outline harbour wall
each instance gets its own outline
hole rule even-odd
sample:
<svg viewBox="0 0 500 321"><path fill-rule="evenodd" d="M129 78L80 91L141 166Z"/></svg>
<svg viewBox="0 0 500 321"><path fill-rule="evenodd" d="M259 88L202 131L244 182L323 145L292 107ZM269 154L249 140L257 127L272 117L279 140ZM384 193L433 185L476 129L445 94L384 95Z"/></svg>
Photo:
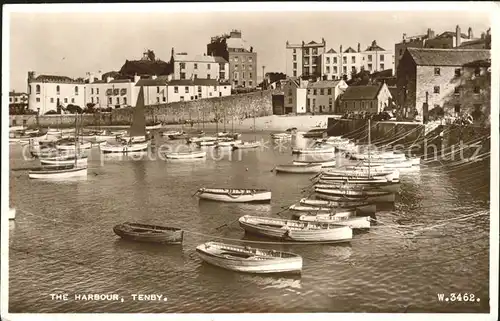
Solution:
<svg viewBox="0 0 500 321"><path fill-rule="evenodd" d="M272 95L278 92L274 90L265 90L256 92L188 101L146 106L145 110L146 122L149 125L158 122L162 122L168 124L177 124L187 122L203 122L207 123L214 122L218 119L219 122L228 121L240 122L249 118L272 115ZM75 115L67 114L62 115L10 115L9 126L24 126L29 128L38 127L58 127L62 128L75 126ZM132 118L134 108L125 108L115 109L108 113L82 114L82 120L83 126L107 126L130 125Z"/></svg>

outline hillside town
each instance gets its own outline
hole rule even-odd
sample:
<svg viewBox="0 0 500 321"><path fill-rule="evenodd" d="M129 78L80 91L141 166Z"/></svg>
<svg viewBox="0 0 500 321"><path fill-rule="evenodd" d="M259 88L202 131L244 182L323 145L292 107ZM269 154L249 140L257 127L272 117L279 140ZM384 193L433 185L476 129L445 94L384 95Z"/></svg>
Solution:
<svg viewBox="0 0 500 321"><path fill-rule="evenodd" d="M140 59L125 61L120 70L104 72L87 72L86 76L75 79L59 75L39 74L31 70L27 76L27 92L9 92L10 114L35 114L39 115L82 112L109 112L117 108L134 107L140 87L144 88L146 105L164 107L171 103L213 98L265 90L273 90L272 113L278 115L322 114L339 115L349 118L372 118L380 120L396 119L423 122L440 118L463 119L470 122L483 121L489 116L491 49L491 33L489 29L476 36L470 27L465 34L457 24L455 31L436 32L430 28L421 35L404 35L392 48L382 48L375 39L369 44L327 44L324 38L319 41L286 42L283 48L286 52L285 71L265 72L265 63L257 59L258 51L244 39L240 30L233 30L226 34L212 37L206 47L206 51L190 54L172 49L170 59L165 60L156 56L153 50L146 50ZM262 66L263 81L258 84L257 75Z"/></svg>

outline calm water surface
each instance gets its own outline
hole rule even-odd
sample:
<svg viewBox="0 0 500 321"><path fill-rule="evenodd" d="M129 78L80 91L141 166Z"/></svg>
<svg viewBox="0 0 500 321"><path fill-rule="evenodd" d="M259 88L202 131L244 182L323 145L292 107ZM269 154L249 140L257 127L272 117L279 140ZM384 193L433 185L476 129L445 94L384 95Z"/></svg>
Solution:
<svg viewBox="0 0 500 321"><path fill-rule="evenodd" d="M277 164L292 162L290 150L269 149L243 151L239 161L237 153L214 154L205 161L175 162L105 156L102 160L97 149L91 151L87 181L51 182L29 179L26 171L10 171L10 206L18 208L16 220L10 223L9 309L10 313L79 312L152 312L157 313L198 312L489 312L489 218L481 216L465 221L450 220L443 225L442 220L489 209L489 163L479 163L453 171L440 167L423 167L418 171L402 175L402 191L394 207L377 212L377 218L381 223L367 232L356 233L350 245L314 245L258 244L259 247L295 252L304 258L303 274L299 277L249 275L231 272L205 264L196 256L195 247L216 237L270 241L246 237L235 221L244 214L271 216L311 192L302 190L311 184L309 175L277 175L270 170ZM113 226L124 221L136 221L181 227L186 230L184 244L180 246L159 246L122 241L112 231ZM271 205L241 205L199 201L192 194L201 187L268 188L272 190L273 197ZM481 301L445 303L437 301L437 293L472 292ZM74 301L74 293L85 294L118 293L125 301ZM38 166L38 161L23 161L20 146L11 144L10 167ZM430 228L411 238L395 229L400 224L423 224ZM169 301L155 302L133 301L131 294L162 294ZM51 300L50 293L68 293L71 300L63 302ZM243 139L252 139L254 134L243 134ZM167 142L167 138L157 138L157 144Z"/></svg>

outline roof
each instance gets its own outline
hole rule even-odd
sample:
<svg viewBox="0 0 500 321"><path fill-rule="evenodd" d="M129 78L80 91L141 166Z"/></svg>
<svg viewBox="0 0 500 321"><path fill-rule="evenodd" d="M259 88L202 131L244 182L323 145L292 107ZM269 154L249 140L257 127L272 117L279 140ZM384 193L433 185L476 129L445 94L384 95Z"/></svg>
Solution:
<svg viewBox="0 0 500 321"><path fill-rule="evenodd" d="M444 32L437 36L436 38L439 38L452 37L456 36L456 32L449 31L445 31L447 32ZM461 33L461 37L464 38L468 38L467 34Z"/></svg>
<svg viewBox="0 0 500 321"><path fill-rule="evenodd" d="M356 53L356 49L355 51L352 47L348 47L344 52L345 53Z"/></svg>
<svg viewBox="0 0 500 321"><path fill-rule="evenodd" d="M468 41L464 41L460 44L459 48L472 46L475 45L482 45L486 46L486 42L487 42L485 38L483 39L479 38L481 39L476 39Z"/></svg>
<svg viewBox="0 0 500 321"><path fill-rule="evenodd" d="M30 81L47 82L51 82L70 83L83 83L83 81L78 81L69 77L65 76L47 75L39 75L34 79Z"/></svg>
<svg viewBox="0 0 500 321"><path fill-rule="evenodd" d="M368 47L365 51L385 51L385 49L379 46L375 43Z"/></svg>
<svg viewBox="0 0 500 321"><path fill-rule="evenodd" d="M23 96L27 95L27 93L21 92L17 92L11 91L10 93L9 91L9 96Z"/></svg>
<svg viewBox="0 0 500 321"><path fill-rule="evenodd" d="M460 66L473 61L490 59L491 55L490 50L484 49L440 49L418 48L408 48L406 49L413 59L416 65L429 66Z"/></svg>
<svg viewBox="0 0 500 321"><path fill-rule="evenodd" d="M112 80L108 83L127 83L132 81L129 79L115 79L113 80Z"/></svg>
<svg viewBox="0 0 500 321"><path fill-rule="evenodd" d="M167 82L167 85L180 86L194 86L192 85L201 86L213 86L224 85L228 85L228 83L222 82L220 82L215 79L210 79L198 78L193 80L189 79L182 79L184 80L176 79Z"/></svg>
<svg viewBox="0 0 500 321"><path fill-rule="evenodd" d="M311 41L307 44L318 44L314 41Z"/></svg>
<svg viewBox="0 0 500 321"><path fill-rule="evenodd" d="M347 87L342 97L342 100L369 100L376 99L377 96L379 92L383 85L379 85L373 86L374 85L369 85L367 86L351 86Z"/></svg>
<svg viewBox="0 0 500 321"><path fill-rule="evenodd" d="M223 63L228 63L228 61L226 61L223 57L217 56L212 57L214 58L215 62L220 63L218 64Z"/></svg>
<svg viewBox="0 0 500 321"><path fill-rule="evenodd" d="M158 79L141 79L137 82L136 86L157 86L161 86L166 85L166 81L162 79Z"/></svg>
<svg viewBox="0 0 500 321"><path fill-rule="evenodd" d="M310 82L307 86L307 88L332 88L337 86L340 82L340 80L320 80L322 81Z"/></svg>
<svg viewBox="0 0 500 321"><path fill-rule="evenodd" d="M247 51L250 51L251 46L244 40L241 38L229 38L226 40L227 48L230 49L243 49Z"/></svg>
<svg viewBox="0 0 500 321"><path fill-rule="evenodd" d="M196 55L178 54L174 54L173 58L175 62L196 62L211 63L215 63L217 62L214 56L200 55Z"/></svg>
<svg viewBox="0 0 500 321"><path fill-rule="evenodd" d="M328 50L327 53L336 53L336 51L332 48Z"/></svg>
<svg viewBox="0 0 500 321"><path fill-rule="evenodd" d="M128 76L134 76L135 74L140 75L165 75L169 73L170 67L168 63L164 61L160 60L153 61L147 60L136 60L132 61L126 60L125 64L124 64L119 72L121 75Z"/></svg>
<svg viewBox="0 0 500 321"><path fill-rule="evenodd" d="M307 88L308 86L309 81L302 81L298 78L291 77L287 79L287 81L295 86L295 87L300 88Z"/></svg>
<svg viewBox="0 0 500 321"><path fill-rule="evenodd" d="M478 60L469 62L463 65L465 67L490 67L491 65L491 60L489 59L485 59L487 60Z"/></svg>
<svg viewBox="0 0 500 321"><path fill-rule="evenodd" d="M215 79L204 79L198 78L193 80L194 84L194 85L203 86L215 86L219 85L219 82Z"/></svg>

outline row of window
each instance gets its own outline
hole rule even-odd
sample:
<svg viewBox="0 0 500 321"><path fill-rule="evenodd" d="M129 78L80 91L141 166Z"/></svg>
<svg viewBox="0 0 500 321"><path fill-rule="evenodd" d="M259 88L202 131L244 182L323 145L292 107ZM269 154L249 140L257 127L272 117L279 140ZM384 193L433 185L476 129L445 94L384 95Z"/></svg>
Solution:
<svg viewBox="0 0 500 321"><path fill-rule="evenodd" d="M9 97L9 101L10 103L15 102L19 102L19 98L20 97ZM27 100L27 97L22 97L20 100L22 102Z"/></svg>
<svg viewBox="0 0 500 321"><path fill-rule="evenodd" d="M36 94L40 94L41 90L41 86L37 84L35 88L36 90ZM78 95L79 91L79 87L77 86L75 86L74 89L75 95ZM56 93L59 94L60 94L60 87L58 84L56 87ZM31 94L31 86L29 86L29 94Z"/></svg>
<svg viewBox="0 0 500 321"><path fill-rule="evenodd" d="M248 66L248 70L252 70L253 69L253 65L246 65ZM234 64L234 68L236 71L239 67L239 66L237 63L235 66ZM245 66L243 63L241 66L242 71L243 70L245 70Z"/></svg>
<svg viewBox="0 0 500 321"><path fill-rule="evenodd" d="M185 72L181 72L180 74L180 78L181 80L185 80L186 78L186 74ZM225 73L221 72L219 75L220 79L225 79ZM205 79L212 79L211 76L211 74L207 74ZM197 74L193 74L193 78L196 79L198 79L198 75Z"/></svg>
<svg viewBox="0 0 500 321"><path fill-rule="evenodd" d="M236 79L234 79L233 82L234 86L238 86L239 85L239 81ZM248 81L248 86L252 87L253 85L253 81L251 80ZM244 79L241 84L244 87L246 87L247 83Z"/></svg>
<svg viewBox="0 0 500 321"><path fill-rule="evenodd" d="M319 94L321 95L325 95L325 92L327 95L331 95L332 93L332 88L327 88L326 92L325 89L326 88L323 88L319 89ZM317 89L308 89L308 94L318 95L318 91Z"/></svg>
<svg viewBox="0 0 500 321"><path fill-rule="evenodd" d="M55 99L54 98L50 98L50 103L54 103L55 101ZM41 102L41 101L40 97L36 97L36 102ZM64 98L64 103L68 103L68 98ZM71 103L75 103L75 98L71 98ZM59 104L59 97L57 100Z"/></svg>
<svg viewBox="0 0 500 321"><path fill-rule="evenodd" d="M176 86L174 88L174 93L179 93L179 88L180 87ZM202 86L198 86L197 88L199 93L203 92L202 91ZM189 93L189 86L185 86L185 93ZM217 86L213 86L213 90L216 91L217 91ZM160 93L160 87L157 87L157 93ZM224 89L226 89L226 86L224 86Z"/></svg>
<svg viewBox="0 0 500 321"><path fill-rule="evenodd" d="M186 68L186 63L182 62L178 65L180 65L180 68L181 70ZM209 63L207 64L206 65L208 70L212 69L211 68L211 64ZM198 69L198 63L194 63L194 69Z"/></svg>
<svg viewBox="0 0 500 321"><path fill-rule="evenodd" d="M473 89L473 93L476 94L480 94L480 88L479 86L475 86ZM434 86L434 90L432 91L436 94L439 94L440 92L440 86L438 85L436 86ZM460 95L460 86L456 86L458 87L455 87L454 92L455 95Z"/></svg>
<svg viewBox="0 0 500 321"><path fill-rule="evenodd" d="M245 56L242 56L240 60L240 57L236 56L235 56L232 58L235 63L240 62L238 61L245 62ZM252 56L248 56L246 60L247 62L251 63L253 62L253 58Z"/></svg>
<svg viewBox="0 0 500 321"><path fill-rule="evenodd" d="M233 75L233 79L237 79L239 78L239 74L238 72L234 72ZM241 78L243 79L247 78L244 76L246 75L245 72L242 72L241 74ZM249 76L247 77L251 79L253 78L253 74L251 72L247 74ZM252 82L250 79L250 83Z"/></svg>
<svg viewBox="0 0 500 321"><path fill-rule="evenodd" d="M310 54L317 55L318 53L318 48L305 48L303 51L304 55L308 55ZM295 54L297 53L295 47L293 50L294 55Z"/></svg>
<svg viewBox="0 0 500 321"><path fill-rule="evenodd" d="M440 76L441 74L441 68L437 67L435 67L434 70L434 75L436 76ZM455 77L460 77L462 74L462 69L460 68L456 68L455 71ZM474 73L475 76L480 76L481 73L480 68L475 68Z"/></svg>

